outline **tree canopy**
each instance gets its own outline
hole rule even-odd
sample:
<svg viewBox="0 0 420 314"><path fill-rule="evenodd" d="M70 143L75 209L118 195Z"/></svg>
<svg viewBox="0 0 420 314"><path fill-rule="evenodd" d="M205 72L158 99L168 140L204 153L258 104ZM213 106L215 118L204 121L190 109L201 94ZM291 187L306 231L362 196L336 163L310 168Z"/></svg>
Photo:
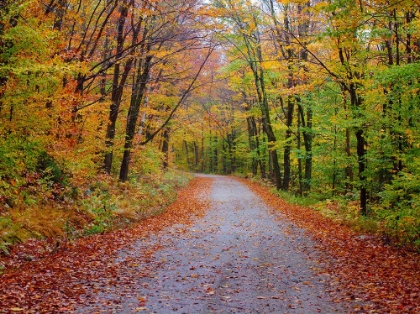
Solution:
<svg viewBox="0 0 420 314"><path fill-rule="evenodd" d="M0 207L5 212L10 209L44 202L37 195L41 192L51 198L74 197L76 188L87 192L100 175L124 182L149 176L154 172L173 167L194 172L229 174L260 178L272 183L276 190L319 200L333 200L355 210L355 215L380 218L381 226L403 241L420 244L420 92L420 23L418 2L413 0L361 1L339 0L320 1L282 0L183 0L179 1L131 0L1 0L0 5Z"/></svg>

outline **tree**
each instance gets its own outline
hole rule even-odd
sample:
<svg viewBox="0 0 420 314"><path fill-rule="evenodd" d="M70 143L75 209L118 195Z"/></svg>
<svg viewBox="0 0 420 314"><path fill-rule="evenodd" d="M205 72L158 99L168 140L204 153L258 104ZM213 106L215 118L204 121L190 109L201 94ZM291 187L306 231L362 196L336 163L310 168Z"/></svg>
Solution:
<svg viewBox="0 0 420 314"><path fill-rule="evenodd" d="M125 136L124 153L120 169L119 179L124 182L128 179L131 149L132 149L137 126L140 109L145 97L147 84L149 83L152 67L156 64L155 59L159 63L165 59L165 55L180 54L187 50L200 49L203 37L196 35L193 31L186 28L188 26L193 26L190 22L194 12L196 3L186 1L186 3L177 3L170 6L163 4L162 10L153 7L151 10L151 17L146 23L143 30L143 37L148 38L140 47L140 54L142 57L139 61L137 68L136 78L132 88L130 104L127 116L127 122ZM168 111L168 115L160 127L159 127L149 135L147 139L141 141L141 145L147 144L159 133L165 128L178 108L182 104L189 94L209 57L214 49L210 41L210 46L207 53L196 71L189 80L185 89L180 92L179 99L177 103ZM188 3L189 11L173 11L174 7L179 8ZM171 47L172 51L170 50L168 44L173 41L180 43ZM166 13L164 9L169 9ZM163 51L164 55L160 56Z"/></svg>
<svg viewBox="0 0 420 314"><path fill-rule="evenodd" d="M223 17L233 24L233 31L237 30L239 35L227 36L223 37L238 50L248 65L254 76L254 85L261 113L264 132L267 136L272 178L275 183L277 189L283 188L283 184L282 179L276 146L277 139L272 126L269 104L266 88L264 63L262 48L261 33L258 13L250 3L247 9L244 3L236 3L232 1L215 1L216 7L223 9Z"/></svg>

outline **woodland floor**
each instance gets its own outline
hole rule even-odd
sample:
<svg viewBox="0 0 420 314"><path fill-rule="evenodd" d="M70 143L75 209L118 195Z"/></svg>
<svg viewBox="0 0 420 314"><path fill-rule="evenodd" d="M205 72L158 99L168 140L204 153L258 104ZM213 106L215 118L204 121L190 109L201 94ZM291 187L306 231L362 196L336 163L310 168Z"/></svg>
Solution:
<svg viewBox="0 0 420 314"><path fill-rule="evenodd" d="M357 234L346 227L335 224L309 209L287 204L259 185L228 177L202 175L193 180L189 186L181 191L176 202L162 215L145 220L134 228L80 239L53 250L47 243L35 242L16 247L11 256L0 261L6 268L5 274L0 277L0 313L22 312L27 313L79 313L420 313L420 267L418 254L385 245L375 237Z"/></svg>

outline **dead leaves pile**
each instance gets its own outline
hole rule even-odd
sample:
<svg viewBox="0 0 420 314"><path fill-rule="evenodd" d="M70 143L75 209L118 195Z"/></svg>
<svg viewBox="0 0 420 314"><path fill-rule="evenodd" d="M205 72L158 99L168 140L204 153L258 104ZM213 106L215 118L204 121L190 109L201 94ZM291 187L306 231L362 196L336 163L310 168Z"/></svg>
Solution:
<svg viewBox="0 0 420 314"><path fill-rule="evenodd" d="M372 305L361 308L354 308L355 312L370 313L420 313L420 264L419 254L384 244L379 238L372 236L360 235L346 226L335 223L309 208L289 204L270 193L268 189L256 183L252 183L246 180L241 181L246 184L271 207L279 210L300 227L305 228L323 251L329 253L324 256L326 265L329 265L327 270L334 279L332 283L331 291L339 292L336 298L347 299L360 299Z"/></svg>
<svg viewBox="0 0 420 314"><path fill-rule="evenodd" d="M97 301L89 297L89 293L95 293L95 287L112 284L125 279L118 277L118 269L125 266L116 262L116 257L119 250L129 249L136 240L146 237L177 223L188 224L196 217L202 216L208 206L208 198L201 193L209 190L213 179L206 178L194 178L188 186L179 192L177 200L161 215L146 219L130 229L124 229L101 235L95 235L79 239L73 242L67 242L58 247L46 241L32 241L15 247L9 257L0 260L1 264L5 266L6 271L0 278L0 313L22 312L27 313L55 313L70 312L80 304ZM157 247L153 247L144 252L144 258L148 259ZM147 275L146 269L143 275Z"/></svg>

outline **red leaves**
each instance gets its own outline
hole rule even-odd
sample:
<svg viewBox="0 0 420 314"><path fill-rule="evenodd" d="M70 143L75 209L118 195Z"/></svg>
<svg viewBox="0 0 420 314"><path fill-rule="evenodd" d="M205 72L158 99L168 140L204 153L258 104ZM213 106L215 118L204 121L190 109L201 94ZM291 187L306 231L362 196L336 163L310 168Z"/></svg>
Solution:
<svg viewBox="0 0 420 314"><path fill-rule="evenodd" d="M132 279L120 277L118 270L122 268L136 268L137 263L116 262L118 250L128 247L139 238L145 237L176 223L188 223L194 216L202 214L207 207L203 197L201 200L197 191L205 189L211 184L211 179L198 178L191 181L188 187L182 190L178 196L178 200L174 203L161 215L144 220L133 228L121 230L102 235L97 235L79 239L71 243L64 243L55 252L50 250L46 241L30 241L24 245L16 246L9 257L3 258L0 262L6 266L6 273L0 277L0 312L53 313L69 311L79 304L88 303L94 301L95 294L102 286L115 284L118 280L124 281L129 285ZM136 269L137 276L147 276L150 271L146 269ZM146 261L157 247L152 247L143 253Z"/></svg>
<svg viewBox="0 0 420 314"><path fill-rule="evenodd" d="M382 313L420 313L420 271L419 254L399 248L387 246L381 242L379 238L372 236L362 236L348 227L336 223L309 208L289 204L273 195L265 188L257 184L242 180L246 184L256 193L271 207L280 211L299 226L306 229L318 244L318 248L326 252L323 262L327 265L327 270L335 280L333 290L342 299L360 299L372 303L372 307L364 308L359 307L354 309L356 311Z"/></svg>

